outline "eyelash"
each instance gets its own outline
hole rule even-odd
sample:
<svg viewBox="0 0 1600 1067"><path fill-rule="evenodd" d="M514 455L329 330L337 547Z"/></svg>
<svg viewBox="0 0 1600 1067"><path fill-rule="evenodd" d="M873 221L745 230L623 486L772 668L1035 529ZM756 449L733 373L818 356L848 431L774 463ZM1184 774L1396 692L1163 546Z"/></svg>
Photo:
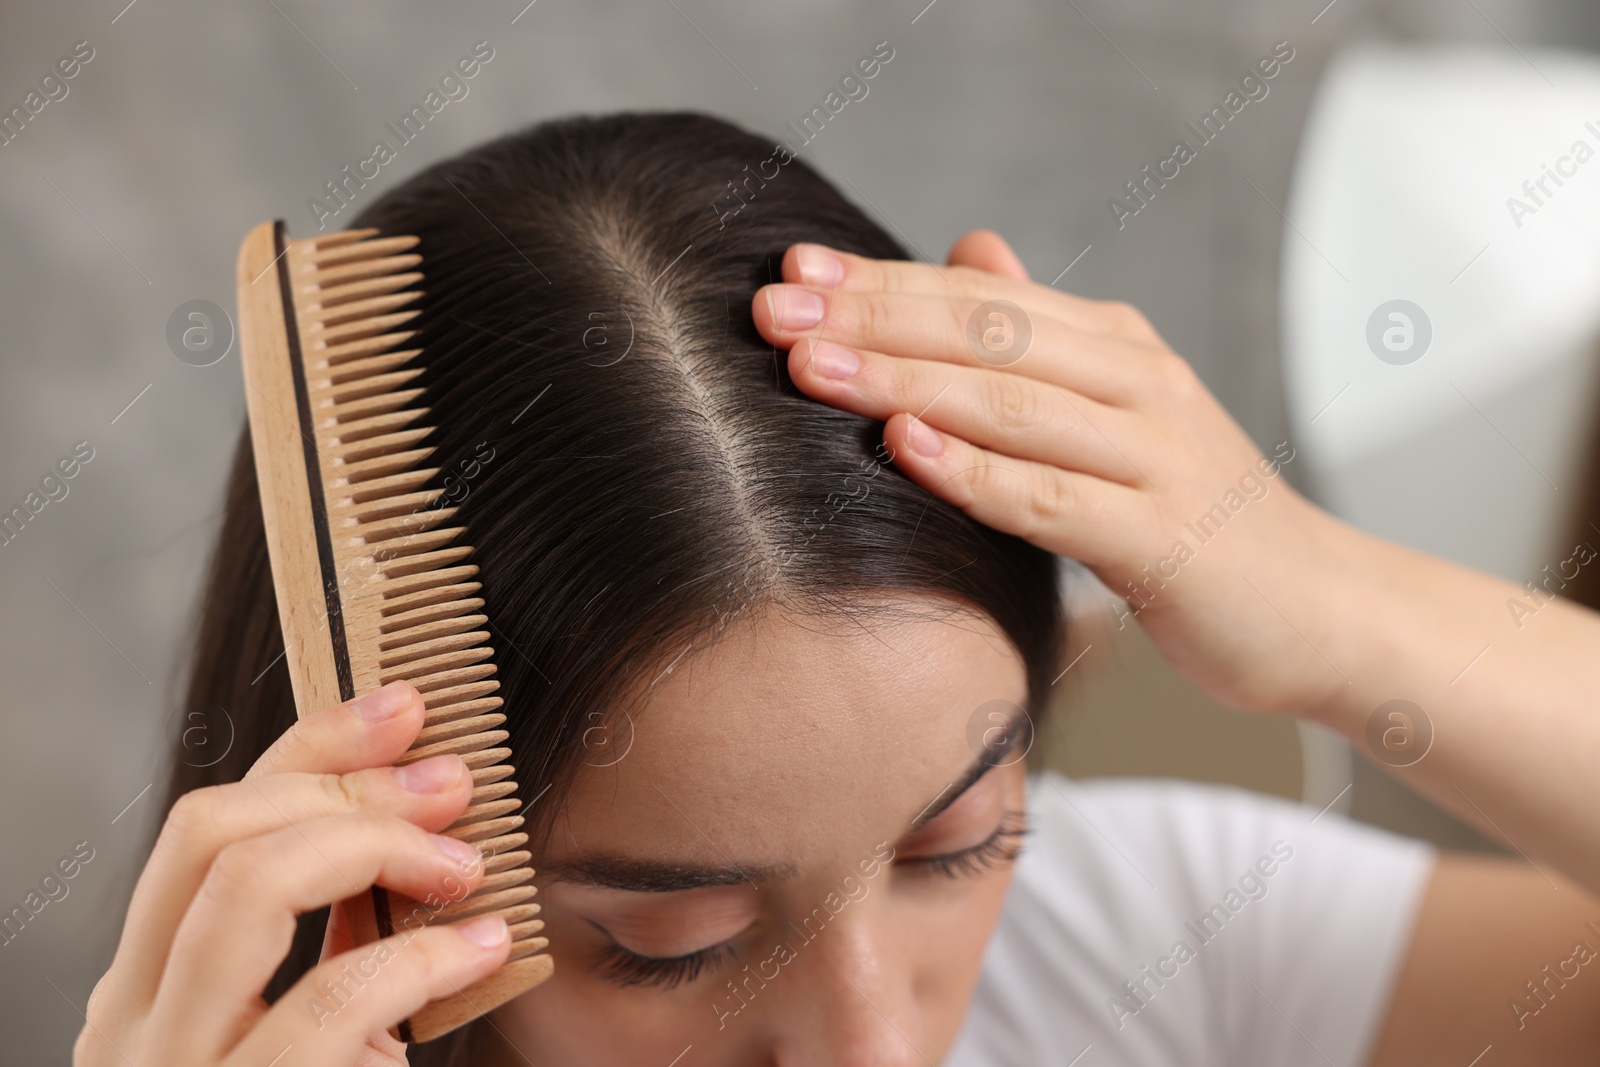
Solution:
<svg viewBox="0 0 1600 1067"><path fill-rule="evenodd" d="M1012 863L1019 857L1022 849L1022 839L1033 831L1025 814L1022 810L1006 809L996 830L984 841L957 852L943 855L900 860L903 865L952 878L980 875Z"/></svg>
<svg viewBox="0 0 1600 1067"><path fill-rule="evenodd" d="M683 956L668 958L655 958L634 953L612 940L603 950L599 961L603 977L622 986L652 986L667 990L692 981L719 964L732 961L736 954L731 942L722 942ZM899 861L903 865L952 878L979 875L1013 862L1020 856L1023 838L1033 831L1023 811L1008 809L993 833L984 841L954 853Z"/></svg>
<svg viewBox="0 0 1600 1067"><path fill-rule="evenodd" d="M604 948L601 956L602 976L622 986L656 986L667 990L694 980L707 970L721 963L731 961L735 955L731 942L722 942L683 956L668 958L646 957L624 948L613 940Z"/></svg>

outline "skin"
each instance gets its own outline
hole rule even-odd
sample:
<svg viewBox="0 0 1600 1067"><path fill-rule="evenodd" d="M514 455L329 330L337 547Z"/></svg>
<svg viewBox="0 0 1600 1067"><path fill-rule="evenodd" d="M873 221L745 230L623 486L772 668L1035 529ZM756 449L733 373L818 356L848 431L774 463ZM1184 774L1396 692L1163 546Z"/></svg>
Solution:
<svg viewBox="0 0 1600 1067"><path fill-rule="evenodd" d="M1519 852L1526 861L1445 859L1434 874L1372 1064L1466 1062L1497 1040L1484 1062L1591 1062L1600 1041L1600 982L1565 987L1535 1021L1519 1026L1507 1002L1580 939L1600 945L1584 923L1600 919L1600 723L1592 698L1600 689L1600 615L1374 537L1332 518L1278 480L1165 583L1128 598L1140 622L1169 660L1210 695L1239 708L1296 715L1334 728L1364 750L1368 720L1380 705L1400 695L1422 706L1436 730L1432 750L1396 776ZM946 266L866 259L816 245L792 245L783 262L783 282L758 289L751 310L764 337L789 351L789 370L798 387L819 401L886 421L883 437L900 470L980 521L1087 564L1110 589L1134 593L1197 518L1259 467L1263 455L1138 311L1126 304L1085 300L1031 282L1020 260L998 234L976 230L955 243ZM1034 338L1024 356L1003 366L976 357L963 331L981 302L1008 299L1031 323ZM1512 599L1541 605L1531 617L1508 610Z"/></svg>
<svg viewBox="0 0 1600 1067"><path fill-rule="evenodd" d="M1136 309L1124 304L1084 300L1029 281L1020 261L998 235L979 230L956 244L949 266L863 259L814 245L793 245L784 258L784 283L758 289L752 308L763 336L788 349L790 374L802 391L832 405L885 420L884 440L902 471L974 518L1085 563L1118 594L1169 554L1189 523L1260 467L1261 452ZM1400 695L1423 706L1437 730L1434 750L1399 777L1443 806L1600 893L1600 719L1592 705L1600 686L1600 614L1557 600L1518 620L1506 602L1531 599L1524 588L1373 537L1331 517L1279 480L1150 599L1137 617L1166 657L1213 697L1236 707L1298 715L1338 730L1364 749L1367 721L1377 706ZM965 344L964 325L981 301L1012 300L1031 319L1034 335L1029 353L1004 368L982 363ZM829 355L859 362L849 378L822 374ZM811 325L784 324L810 301L819 313ZM928 456L916 446L925 431L942 451Z"/></svg>
<svg viewBox="0 0 1600 1067"><path fill-rule="evenodd" d="M623 759L581 774L540 865L544 916L558 966L555 977L492 1015L500 1063L667 1062L692 1043L698 1063L903 1064L938 1062L955 1038L1009 883L1014 849L951 876L931 861L973 851L1025 810L1023 755L972 747L967 726L980 709L1027 699L1022 660L989 620L951 605L900 597L890 618L865 605L855 619L794 617L773 609L751 611L712 645L682 660L635 704L633 741ZM471 783L458 756L441 756L400 772L386 768L422 728L421 696L402 682L373 694L391 713L373 722L343 705L299 720L239 783L194 792L173 808L137 888L117 956L91 998L76 1064L269 1064L336 1064L403 1064L405 1050L383 1031L426 1001L476 980L506 958L505 924L477 932L483 946L453 930L428 928L401 946L347 1005L329 1017L310 1010L320 982L373 948L349 949L337 908L321 965L269 1010L256 994L288 949L295 916L376 882L413 897L460 896L481 882L481 868L441 852L435 835L467 806ZM726 941L732 956L670 991L609 979L604 947L616 940L631 951L670 958ZM707 870L723 884L663 892L614 887L596 869L620 861ZM744 964L774 960L746 1004L726 991Z"/></svg>
<svg viewBox="0 0 1600 1067"><path fill-rule="evenodd" d="M975 777L966 725L988 701L1024 701L1022 664L989 621L909 598L898 615L840 619L754 611L636 696L635 741L623 760L582 774L540 867L556 977L493 1013L491 1062L671 1062L692 1044L694 1063L938 1063L957 1032L1011 876L1004 860L952 879L927 862L985 840L1023 800L1020 762ZM1238 707L1306 716L1363 743L1371 709L1400 693L1425 706L1437 730L1433 750L1401 777L1524 852L1525 861L1446 856L1432 874L1370 1064L1590 1063L1600 1042L1600 978L1574 978L1522 1027L1506 1005L1600 923L1600 787L1592 774L1600 732L1587 704L1600 678L1587 653L1600 637L1595 616L1555 601L1509 631L1504 600L1521 589L1374 539L1335 521L1278 481L1152 597L1131 602L1166 655L1209 693ZM1035 286L998 236L978 231L958 241L946 268L841 256L837 274L818 274L828 250L796 245L784 258L784 283L759 290L752 306L763 334L790 352L791 377L815 399L888 421L883 436L902 471L981 521L1085 562L1115 591L1169 553L1180 530L1259 464L1262 455L1136 311ZM331 1018L307 1010L318 983L374 949L351 950L336 907L322 966L269 1010L257 993L288 948L294 917L377 882L412 897L458 896L482 877L435 837L468 803L468 782L456 757L390 770L423 725L420 697L400 683L354 703L302 718L239 783L198 791L174 807L137 887L115 960L91 997L76 1064L397 1064L405 1052L383 1032L427 1000L480 978L506 957L504 928L428 929L390 951L377 976ZM1034 346L1015 364L992 367L965 347L964 325L979 301L1010 299L1033 321ZM622 985L608 974L608 938L644 955L671 956L727 941L729 954L674 989ZM722 870L724 884L689 889L601 886L623 861ZM744 1001L729 1000L725 982L770 959L785 938L791 955ZM855 376L823 377L819 337L857 356ZM784 325L804 290L821 301L817 322ZM821 905L831 916L810 941L794 927ZM941 450L918 452L917 428L933 432ZM1494 652L1460 669L1487 642Z"/></svg>
<svg viewBox="0 0 1600 1067"><path fill-rule="evenodd" d="M400 770L386 766L402 755L424 724L421 696L398 682L349 703L302 718L259 759L243 781L194 791L173 806L137 884L114 961L91 995L73 1059L77 1065L266 1064L290 1049L283 1062L374 1065L391 1061L399 1046L382 1031L430 999L485 976L506 959L510 946L504 923L497 919L465 929L431 928L389 939L379 975L334 1015L319 1019L308 1007L320 983L380 952L370 945L353 951L339 923L331 923L323 962L269 1009L259 994L290 947L296 914L332 903L377 882L419 899L456 896L482 881L481 863L465 860L432 832L447 827L469 802L472 782L459 756L437 757Z"/></svg>
<svg viewBox="0 0 1600 1067"><path fill-rule="evenodd" d="M611 767L589 770L563 808L543 870L569 873L543 888L548 935L559 961L555 977L496 1014L496 1026L511 1048L500 1063L668 1063L691 1044L695 1064L917 1064L940 1061L956 1035L1011 876L1008 863L956 877L928 870L924 858L972 847L994 834L1007 810L1024 809L1022 754L983 767L966 736L976 710L998 699L1021 705L1027 690L1021 660L992 624L981 618L866 619L863 623L763 613L655 684L635 722L629 754ZM674 988L622 987L607 977L603 952L613 938L637 953L670 958L730 939L736 958ZM732 884L672 892L641 892L595 886L581 876L585 861L608 856L711 868ZM913 832L914 819L942 797L950 804ZM753 972L745 1002L727 989ZM861 865L887 855L893 860L867 878ZM805 926L819 906L838 915ZM955 797L976 766L982 777Z"/></svg>

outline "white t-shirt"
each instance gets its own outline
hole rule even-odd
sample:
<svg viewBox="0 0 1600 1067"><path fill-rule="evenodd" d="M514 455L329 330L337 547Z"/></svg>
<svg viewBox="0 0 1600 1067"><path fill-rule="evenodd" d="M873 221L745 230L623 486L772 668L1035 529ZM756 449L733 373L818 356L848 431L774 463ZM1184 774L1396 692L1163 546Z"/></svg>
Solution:
<svg viewBox="0 0 1600 1067"><path fill-rule="evenodd" d="M1432 846L1288 802L1232 788L1162 780L1105 779L1080 782L1047 772L1029 778L1031 826L995 935L987 948L973 1002L946 1067L1362 1067L1375 1042L1435 856Z"/></svg>

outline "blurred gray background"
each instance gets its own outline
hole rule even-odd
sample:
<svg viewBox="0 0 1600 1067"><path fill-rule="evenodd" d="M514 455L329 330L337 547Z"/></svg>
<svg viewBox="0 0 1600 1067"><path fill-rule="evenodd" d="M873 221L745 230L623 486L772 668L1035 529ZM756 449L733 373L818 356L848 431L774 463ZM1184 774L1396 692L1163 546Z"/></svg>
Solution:
<svg viewBox="0 0 1600 1067"><path fill-rule="evenodd" d="M1135 302L1264 447L1290 434L1279 367L1278 277L1285 201L1302 121L1327 57L1352 41L1469 42L1507 49L1600 47L1600 9L1582 0L1283 1L1157 0L736 4L713 0L563 3L559 0L321 5L299 0L206 4L173 0L66 0L0 12L0 108L11 109L80 40L94 57L0 154L0 504L9 510L80 440L94 457L0 554L0 658L6 742L0 748L0 905L9 910L77 842L88 841L95 858L0 954L0 1062L65 1063L89 991L109 958L128 893L157 822L161 775L174 754L176 697L199 579L219 520L222 478L244 414L236 350L211 367L182 363L166 343L167 318L183 302L204 298L232 311L234 251L250 225L278 215L300 236L314 229L306 202L436 84L448 65L484 39L495 57L366 190L357 206L428 163L545 116L624 109L697 108L779 137L879 40L890 41L896 57L802 154L926 257L940 261L958 235L980 225L1006 234L1038 280L1085 294ZM1074 773L1169 774L1229 782L1297 798L1308 791L1294 725L1214 708L1162 665L1131 629L1074 672L1041 758ZM1251 109L1137 220L1118 232L1106 202L1280 39L1297 54ZM1358 761L1354 815L1467 848L1485 844Z"/></svg>

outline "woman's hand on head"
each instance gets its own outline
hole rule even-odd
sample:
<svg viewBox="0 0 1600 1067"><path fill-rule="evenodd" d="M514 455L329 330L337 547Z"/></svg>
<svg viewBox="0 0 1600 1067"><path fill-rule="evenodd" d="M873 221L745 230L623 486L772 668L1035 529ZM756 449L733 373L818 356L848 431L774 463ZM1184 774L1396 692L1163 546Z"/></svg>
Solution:
<svg viewBox="0 0 1600 1067"><path fill-rule="evenodd" d="M480 883L484 874L475 849L440 835L469 804L473 779L459 756L445 755L393 769L423 726L423 699L410 684L397 683L300 720L262 756L242 781L192 791L173 805L135 890L113 964L94 989L74 1052L76 1067L187 1067L281 1063L339 1067L405 1063L404 1047L385 1032L428 1001L482 978L505 960L510 944L502 921L486 920L481 929L428 927L353 950L336 908L321 962L269 1007L261 994L289 950L297 915L360 894L376 883L416 900L458 899ZM342 979L347 991L330 998L322 983ZM360 965L361 982L352 984L343 971Z"/></svg>
<svg viewBox="0 0 1600 1067"><path fill-rule="evenodd" d="M947 266L866 258L805 243L790 247L783 260L783 283L761 287L752 303L756 324L768 341L789 349L789 372L798 387L817 400L886 422L883 439L897 466L915 481L985 524L1083 562L1126 603L1169 659L1212 695L1231 704L1263 710L1315 706L1344 681L1314 647L1334 581L1313 580L1311 560L1331 579L1351 550L1344 528L1304 500L1278 474L1295 453L1285 441L1267 458L1136 309L1126 304L1082 299L1030 281L1019 259L996 233L974 230L955 243Z"/></svg>

